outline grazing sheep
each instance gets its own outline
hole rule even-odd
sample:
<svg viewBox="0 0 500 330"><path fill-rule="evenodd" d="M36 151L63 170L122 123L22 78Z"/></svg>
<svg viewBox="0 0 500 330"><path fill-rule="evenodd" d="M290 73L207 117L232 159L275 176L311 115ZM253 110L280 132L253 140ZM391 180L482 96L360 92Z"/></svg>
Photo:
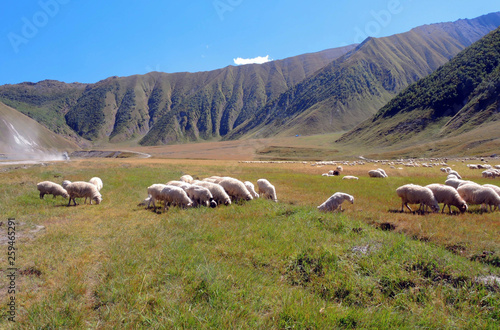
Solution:
<svg viewBox="0 0 500 330"><path fill-rule="evenodd" d="M102 180L98 177L94 177L90 179L89 182L90 183L94 184L99 192L100 192L101 188L102 190L103 184ZM86 203L87 197L86 196L84 203L85 205Z"/></svg>
<svg viewBox="0 0 500 330"><path fill-rule="evenodd" d="M91 183L95 185L98 191L102 190L103 184L102 180L98 177L94 177L89 180L89 183Z"/></svg>
<svg viewBox="0 0 500 330"><path fill-rule="evenodd" d="M317 208L318 210L326 212L330 211L332 212L339 208L340 212L342 209L341 204L345 201L349 201L352 205L354 202L354 197L348 194L340 192L337 192L331 196L323 203L319 206Z"/></svg>
<svg viewBox="0 0 500 330"><path fill-rule="evenodd" d="M249 181L245 181L244 184L248 191L249 191L253 198L259 198L259 195L255 190L254 184Z"/></svg>
<svg viewBox="0 0 500 330"><path fill-rule="evenodd" d="M226 206L231 204L231 200L229 196L226 192L223 187L218 184L206 181L199 181L193 184L207 188L212 194L213 198L218 205L226 205Z"/></svg>
<svg viewBox="0 0 500 330"><path fill-rule="evenodd" d="M94 184L88 182L79 181L68 184L66 189L69 195L69 201L68 205L69 207L72 199L76 207L76 202L75 198L81 198L86 197L90 198L90 205L93 199L98 205L102 201L102 197L97 188Z"/></svg>
<svg viewBox="0 0 500 330"><path fill-rule="evenodd" d="M487 187L493 189L500 197L500 187L497 186L492 184L484 184L483 187Z"/></svg>
<svg viewBox="0 0 500 330"><path fill-rule="evenodd" d="M49 181L42 181L44 182L37 183L37 188L40 193L40 199L43 199L45 194L52 194L54 199L57 196L61 196L66 199L69 195L67 191L60 185L56 183Z"/></svg>
<svg viewBox="0 0 500 330"><path fill-rule="evenodd" d="M214 201L213 197L209 189L206 188L201 186L195 185L190 185L188 188L184 189L186 192L188 196L192 201L195 207L199 205L208 206L215 208L217 205L216 201Z"/></svg>
<svg viewBox="0 0 500 330"><path fill-rule="evenodd" d="M179 187L185 190L191 186L192 185L184 181L179 181L173 180L168 182L165 184L174 186Z"/></svg>
<svg viewBox="0 0 500 330"><path fill-rule="evenodd" d="M455 171L450 168L447 168L447 170L448 176L453 175L457 177L458 179L462 179L462 178L459 174L459 173Z"/></svg>
<svg viewBox="0 0 500 330"><path fill-rule="evenodd" d="M383 174L384 178L387 178L388 176L384 170L380 168L376 169L381 173Z"/></svg>
<svg viewBox="0 0 500 330"><path fill-rule="evenodd" d="M238 200L242 199L248 201L253 199L252 195L250 193L245 186L244 183L236 179L232 178L228 178L221 180L219 183L224 189L229 196L234 200Z"/></svg>
<svg viewBox="0 0 500 330"><path fill-rule="evenodd" d="M217 184L225 178L226 178L228 177L212 176L207 178L206 178L201 181L203 181L215 183L217 183Z"/></svg>
<svg viewBox="0 0 500 330"><path fill-rule="evenodd" d="M500 196L496 193L494 189L487 187L482 186L475 184L465 184L467 185L460 186L457 190L460 195L468 204L473 205L478 205L480 204L485 207L489 204L490 211L494 211L496 208L500 208Z"/></svg>
<svg viewBox="0 0 500 330"><path fill-rule="evenodd" d="M65 190L66 188L66 186L72 182L68 180L64 180L62 183L62 186Z"/></svg>
<svg viewBox="0 0 500 330"><path fill-rule="evenodd" d="M358 177L352 176L345 176L341 179L344 180L344 179L348 180L358 180Z"/></svg>
<svg viewBox="0 0 500 330"><path fill-rule="evenodd" d="M396 189L396 193L402 200L402 205L401 212L404 212L404 205L408 208L411 213L412 211L408 204L420 204L419 211L423 211L423 206L425 205L430 207L433 212L438 212L440 208L438 203L431 190L428 188L413 184L406 184Z"/></svg>
<svg viewBox="0 0 500 330"><path fill-rule="evenodd" d="M268 199L272 199L274 202L278 202L276 191L275 187L266 179L258 179L257 182L259 193L263 195L264 197Z"/></svg>
<svg viewBox="0 0 500 330"><path fill-rule="evenodd" d="M181 175L180 181L181 181L191 184L193 181L193 177L189 175L183 175L182 177Z"/></svg>
<svg viewBox="0 0 500 330"><path fill-rule="evenodd" d="M451 186L452 187L456 189L457 189L459 185L464 181L459 179L458 180L455 176L454 178L450 178L445 181L445 185Z"/></svg>
<svg viewBox="0 0 500 330"><path fill-rule="evenodd" d="M451 213L451 206L457 207L462 214L468 209L467 203L463 199L458 193L456 189L450 186L445 185L441 184L431 184L424 186L431 190L438 203L444 203L443 208L441 213L443 213L446 206L448 205L450 215Z"/></svg>
<svg viewBox="0 0 500 330"><path fill-rule="evenodd" d="M383 173L378 170L370 170L368 173L370 177L375 178L383 178L387 177Z"/></svg>
<svg viewBox="0 0 500 330"><path fill-rule="evenodd" d="M149 200L147 206L147 208L149 208L151 203L152 202L154 209L156 209L156 205L155 202L158 198L161 192L166 186L165 184L153 184L147 188L147 191Z"/></svg>
<svg viewBox="0 0 500 330"><path fill-rule="evenodd" d="M182 188L174 186L166 185L159 193L156 198L160 200L164 201L164 210L166 211L170 205L176 205L182 207L191 207L193 204L192 200L188 196L186 192Z"/></svg>

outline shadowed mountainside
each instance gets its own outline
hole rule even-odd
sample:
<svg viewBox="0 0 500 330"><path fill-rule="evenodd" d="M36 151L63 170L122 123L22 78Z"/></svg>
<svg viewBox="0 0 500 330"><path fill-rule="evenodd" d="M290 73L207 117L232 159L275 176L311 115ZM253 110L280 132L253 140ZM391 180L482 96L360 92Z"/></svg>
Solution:
<svg viewBox="0 0 500 330"><path fill-rule="evenodd" d="M372 118L362 123L350 132L343 135L338 141L381 146L395 146L403 144L407 146L454 137L458 139L460 135L476 131L476 136L484 136L477 143L489 142L500 139L499 130L493 130L491 125L497 125L500 118L500 29L497 29L460 53L450 61L432 74L407 88L385 106ZM485 139L484 134L480 131L489 132L490 136ZM472 142L470 134L466 141Z"/></svg>

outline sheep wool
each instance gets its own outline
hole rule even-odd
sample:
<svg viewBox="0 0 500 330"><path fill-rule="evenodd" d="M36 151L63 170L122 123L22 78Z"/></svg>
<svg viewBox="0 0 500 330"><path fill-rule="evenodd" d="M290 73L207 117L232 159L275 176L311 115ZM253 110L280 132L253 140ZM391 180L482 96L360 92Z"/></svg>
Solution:
<svg viewBox="0 0 500 330"><path fill-rule="evenodd" d="M258 190L259 194L262 194L265 198L273 200L274 202L278 202L276 191L275 187L266 179L259 179L258 181L257 179Z"/></svg>
<svg viewBox="0 0 500 330"><path fill-rule="evenodd" d="M88 182L79 181L70 183L66 189L69 195L69 201L68 205L69 207L72 199L76 207L76 202L75 198L90 198L90 205L94 200L98 205L102 201L102 197L97 188L94 184Z"/></svg>
<svg viewBox="0 0 500 330"><path fill-rule="evenodd" d="M182 207L191 207L193 204L192 200L188 196L186 192L182 188L174 186L166 185L160 192L157 197L158 200L164 201L164 210L167 210L170 205L176 205Z"/></svg>
<svg viewBox="0 0 500 330"><path fill-rule="evenodd" d="M344 180L357 180L360 178L353 176L345 176L341 179Z"/></svg>
<svg viewBox="0 0 500 330"><path fill-rule="evenodd" d="M252 182L248 181L245 181L244 184L248 191L249 191L253 198L259 198L259 194L255 191L255 187Z"/></svg>
<svg viewBox="0 0 500 330"><path fill-rule="evenodd" d="M500 196L496 193L494 189L487 187L482 186L475 184L465 184L467 185L460 186L457 190L460 195L468 204L472 205L476 205L489 206L491 212L495 210L495 209L500 208Z"/></svg>
<svg viewBox="0 0 500 330"><path fill-rule="evenodd" d="M375 178L386 178L386 175L380 171L378 170L370 170L368 173L370 177Z"/></svg>
<svg viewBox="0 0 500 330"><path fill-rule="evenodd" d="M354 197L348 194L340 192L337 192L331 196L323 203L319 206L318 205L317 209L324 212L332 212L338 209L342 212L342 209L341 204L345 201L349 201L352 205L354 202Z"/></svg>
<svg viewBox="0 0 500 330"><path fill-rule="evenodd" d="M60 185L56 183L49 181L44 181L37 184L37 188L39 192L40 199L43 199L45 194L52 194L54 198L57 196L61 196L66 199L69 195L67 191Z"/></svg>
<svg viewBox="0 0 500 330"><path fill-rule="evenodd" d="M446 206L448 206L449 212L451 215L451 206L457 207L462 214L468 209L467 203L463 199L458 193L456 189L450 186L441 184L431 184L426 186L424 186L431 190L438 203L444 203L443 208L441 213L443 213Z"/></svg>
<svg viewBox="0 0 500 330"><path fill-rule="evenodd" d="M404 206L406 206L411 213L412 211L408 204L420 204L419 211L423 211L423 206L429 206L433 212L438 212L440 208L438 203L431 190L428 188L413 184L406 184L396 189L397 195L401 198L402 202L401 212L404 212Z"/></svg>
<svg viewBox="0 0 500 330"><path fill-rule="evenodd" d="M213 208L217 206L217 204L214 200L210 190L204 187L196 185L192 185L185 189L185 190L188 196L192 201L193 202L193 206L197 206L200 205L213 207Z"/></svg>
<svg viewBox="0 0 500 330"><path fill-rule="evenodd" d="M213 197L217 205L226 205L226 206L231 204L231 200L229 196L226 192L223 187L218 184L206 181L200 181L193 184L207 188L212 194Z"/></svg>
<svg viewBox="0 0 500 330"><path fill-rule="evenodd" d="M249 201L253 199L252 195L250 193L245 186L244 183L236 179L232 178L225 178L219 182L219 185L221 185L229 196L234 200L240 200L240 199Z"/></svg>
<svg viewBox="0 0 500 330"><path fill-rule="evenodd" d="M62 186L65 190L66 188L66 186L72 182L68 180L64 180L62 183Z"/></svg>
<svg viewBox="0 0 500 330"><path fill-rule="evenodd" d="M181 175L180 181L181 181L191 184L193 181L193 177L190 175L183 175L182 177Z"/></svg>
<svg viewBox="0 0 500 330"><path fill-rule="evenodd" d="M102 180L98 177L94 177L89 180L89 183L91 183L95 185L98 191L102 190L103 184Z"/></svg>
<svg viewBox="0 0 500 330"><path fill-rule="evenodd" d="M153 184L147 188L147 191L149 200L147 206L149 209L151 202L156 210L156 206L155 202L158 198L161 192L166 186L165 184Z"/></svg>

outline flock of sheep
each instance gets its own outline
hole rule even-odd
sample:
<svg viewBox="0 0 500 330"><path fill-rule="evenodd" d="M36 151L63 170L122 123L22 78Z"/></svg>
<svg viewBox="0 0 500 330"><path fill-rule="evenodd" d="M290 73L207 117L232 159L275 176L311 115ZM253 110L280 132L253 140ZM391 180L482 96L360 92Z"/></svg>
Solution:
<svg viewBox="0 0 500 330"><path fill-rule="evenodd" d="M229 205L233 202L241 200L249 201L255 198L263 197L278 202L275 187L266 179L261 179L257 180L258 194L255 190L255 186L249 181L243 182L235 178L229 177L212 176L201 180L196 180L190 175L184 175L178 180L169 181L165 184L153 184L147 188L148 197L138 205L147 205L147 209L152 205L156 210L156 202L160 201L164 203L164 210L167 210L169 206L190 207L202 206L215 208L219 205Z"/></svg>
<svg viewBox="0 0 500 330"><path fill-rule="evenodd" d="M214 208L220 205L227 205L240 200L248 201L261 196L278 203L276 188L266 179L257 180L258 192L250 181L244 182L232 177L211 176L198 181L189 175L184 175L178 180L169 181L165 184L153 184L147 188L148 197L138 205L153 206L156 211L156 202L163 202L165 211L171 206L188 207L206 206ZM435 183L424 186L413 184L406 184L396 189L396 193L402 200L401 213L405 207L412 213L412 210L408 204L420 204L418 212L425 212L428 208L437 213L440 209L439 203L443 203L442 214L447 206L450 214L452 205L462 213L468 210L468 205L480 205L492 211L500 207L500 187L490 184L481 185L471 181L463 180L459 173L447 167L440 170L449 174L444 184ZM71 199L76 206L75 198L85 198L85 202L89 199L97 204L103 200L100 191L103 186L102 179L94 177L87 182L80 181L74 182L63 180L62 185L49 181L44 181L37 184L41 199L47 194L69 198L68 206L71 206ZM316 209L330 212L337 210L343 211L341 205L345 200L354 204L354 196L341 192L336 192ZM467 165L473 169L487 169L483 173L483 177L493 178L500 177L500 169L494 168L489 165ZM388 178L387 174L382 168L368 171L369 178ZM326 176L335 176L344 170L339 165L336 169L322 175ZM357 177L347 175L342 178L359 180Z"/></svg>
<svg viewBox="0 0 500 330"><path fill-rule="evenodd" d="M461 214L468 210L468 205L480 205L485 208L489 206L490 212L500 208L500 187L490 184L481 185L472 181L463 180L459 173L448 167L440 169L449 175L444 184L430 184L426 186L411 184L404 185L396 189L396 193L402 200L401 212L403 212L405 206L412 211L408 204L420 204L419 211L424 212L428 207L434 212L438 212L440 208L439 203L443 204L442 214L444 211L447 205L451 215L451 206L457 207Z"/></svg>

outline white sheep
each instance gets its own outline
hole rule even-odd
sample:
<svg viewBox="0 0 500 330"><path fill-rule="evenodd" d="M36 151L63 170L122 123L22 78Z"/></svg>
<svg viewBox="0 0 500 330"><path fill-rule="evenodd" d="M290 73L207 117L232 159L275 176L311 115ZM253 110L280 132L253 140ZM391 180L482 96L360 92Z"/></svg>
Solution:
<svg viewBox="0 0 500 330"><path fill-rule="evenodd" d="M98 177L94 177L90 179L89 182L90 183L94 184L99 192L102 188L103 187L103 183L101 179ZM86 203L87 198L86 196L84 203Z"/></svg>
<svg viewBox="0 0 500 330"><path fill-rule="evenodd" d="M484 184L483 187L487 187L493 189L500 197L500 187L497 186L492 184Z"/></svg>
<svg viewBox="0 0 500 330"><path fill-rule="evenodd" d="M65 189L67 185L71 183L72 182L68 180L64 180L62 183L62 187Z"/></svg>
<svg viewBox="0 0 500 330"><path fill-rule="evenodd" d="M226 178L222 180L218 183L218 184L222 186L228 195L234 200L238 200L242 199L248 201L253 199L252 195L250 193L245 186L244 183L236 179L232 178Z"/></svg>
<svg viewBox="0 0 500 330"><path fill-rule="evenodd" d="M147 188L147 191L149 200L147 206L147 208L149 208L151 203L153 204L154 209L156 209L156 205L155 202L158 198L161 192L166 186L165 184L153 184Z"/></svg>
<svg viewBox="0 0 500 330"><path fill-rule="evenodd" d="M174 186L179 187L185 190L191 186L192 185L184 181L179 181L173 180L168 182L165 184Z"/></svg>
<svg viewBox="0 0 500 330"><path fill-rule="evenodd" d="M354 202L354 197L348 194L340 192L337 192L331 196L323 203L319 206L317 208L318 210L326 212L330 211L332 212L338 209L338 207L341 212L342 210L341 204L345 201L349 201L352 205Z"/></svg>
<svg viewBox="0 0 500 330"><path fill-rule="evenodd" d="M159 193L156 198L161 201L164 201L164 210L167 210L170 205L176 205L182 207L191 207L193 204L192 200L188 196L186 192L182 188L170 185L166 185Z"/></svg>
<svg viewBox="0 0 500 330"><path fill-rule="evenodd" d="M187 191L186 192L188 196L192 201L193 202L193 206L203 205L204 206L209 206L213 208L215 208L217 205L210 190L204 187L196 185L190 185L190 186L183 190Z"/></svg>
<svg viewBox="0 0 500 330"><path fill-rule="evenodd" d="M381 173L383 174L384 178L387 178L388 176L384 170L380 168L376 169Z"/></svg>
<svg viewBox="0 0 500 330"><path fill-rule="evenodd" d="M423 211L423 206L429 206L433 212L438 212L440 208L438 203L431 190L428 188L413 184L406 184L396 189L396 193L402 200L402 205L401 212L404 212L404 205L408 208L411 213L412 211L408 204L420 204L419 211Z"/></svg>
<svg viewBox="0 0 500 330"><path fill-rule="evenodd" d="M259 198L259 194L255 191L255 188L252 182L248 181L245 181L244 184L248 191L249 191L253 198Z"/></svg>
<svg viewBox="0 0 500 330"><path fill-rule="evenodd" d="M370 177L375 178L383 178L387 177L383 173L378 170L370 170L368 173Z"/></svg>
<svg viewBox="0 0 500 330"><path fill-rule="evenodd" d="M60 185L56 183L49 181L45 181L37 183L37 188L40 193L39 195L41 200L42 199L43 199L45 194L52 194L54 199L57 196L61 196L64 198L68 198L69 195L67 191Z"/></svg>
<svg viewBox="0 0 500 330"><path fill-rule="evenodd" d="M451 206L455 206L459 209L462 214L468 209L467 203L463 199L458 193L456 189L450 186L441 184L431 184L424 186L431 190L438 203L444 203L443 208L441 213L443 213L446 206L448 205L450 215L451 213Z"/></svg>
<svg viewBox="0 0 500 330"><path fill-rule="evenodd" d="M217 184L225 178L225 177L216 176L213 176L206 178L201 181L204 181L213 183L217 183Z"/></svg>
<svg viewBox="0 0 500 330"><path fill-rule="evenodd" d="M191 184L193 181L193 177L190 175L183 175L182 177L181 175L180 181L181 181Z"/></svg>
<svg viewBox="0 0 500 330"><path fill-rule="evenodd" d="M276 191L275 187L266 179L259 179L258 181L257 179L258 190L259 194L262 194L265 198L273 200L274 202L278 202Z"/></svg>
<svg viewBox="0 0 500 330"><path fill-rule="evenodd" d="M340 172L344 171L343 170L343 167L341 166L337 166L336 170Z"/></svg>
<svg viewBox="0 0 500 330"><path fill-rule="evenodd" d="M445 181L445 185L451 186L452 187L456 189L457 189L459 185L464 181L452 176L455 178L450 178Z"/></svg>
<svg viewBox="0 0 500 330"><path fill-rule="evenodd" d="M102 190L103 184L102 180L98 177L94 177L89 180L89 183L91 183L95 185L98 191Z"/></svg>
<svg viewBox="0 0 500 330"><path fill-rule="evenodd" d="M468 204L473 205L480 205L481 203L482 207L488 205L491 211L495 210L496 208L500 208L500 196L491 188L482 186L475 184L465 184L467 185L460 186L457 190L460 195Z"/></svg>
<svg viewBox="0 0 500 330"><path fill-rule="evenodd" d="M457 177L458 179L462 179L462 178L457 171L453 170L452 169L448 167L447 170L448 176L453 175Z"/></svg>
<svg viewBox="0 0 500 330"><path fill-rule="evenodd" d="M76 207L76 202L75 198L81 198L86 197L90 198L90 205L94 200L98 205L102 201L102 197L97 188L94 184L88 182L79 181L68 184L66 189L69 195L69 201L68 205L69 207L72 199Z"/></svg>
<svg viewBox="0 0 500 330"><path fill-rule="evenodd" d="M349 176L345 176L341 179L344 180L344 179L347 180L358 180L358 177L352 176L351 176L347 175Z"/></svg>
<svg viewBox="0 0 500 330"><path fill-rule="evenodd" d="M207 188L212 194L213 197L217 204L218 205L226 205L226 206L231 204L231 200L229 196L226 192L223 187L218 184L206 181L200 181L192 183L194 184L203 187Z"/></svg>

